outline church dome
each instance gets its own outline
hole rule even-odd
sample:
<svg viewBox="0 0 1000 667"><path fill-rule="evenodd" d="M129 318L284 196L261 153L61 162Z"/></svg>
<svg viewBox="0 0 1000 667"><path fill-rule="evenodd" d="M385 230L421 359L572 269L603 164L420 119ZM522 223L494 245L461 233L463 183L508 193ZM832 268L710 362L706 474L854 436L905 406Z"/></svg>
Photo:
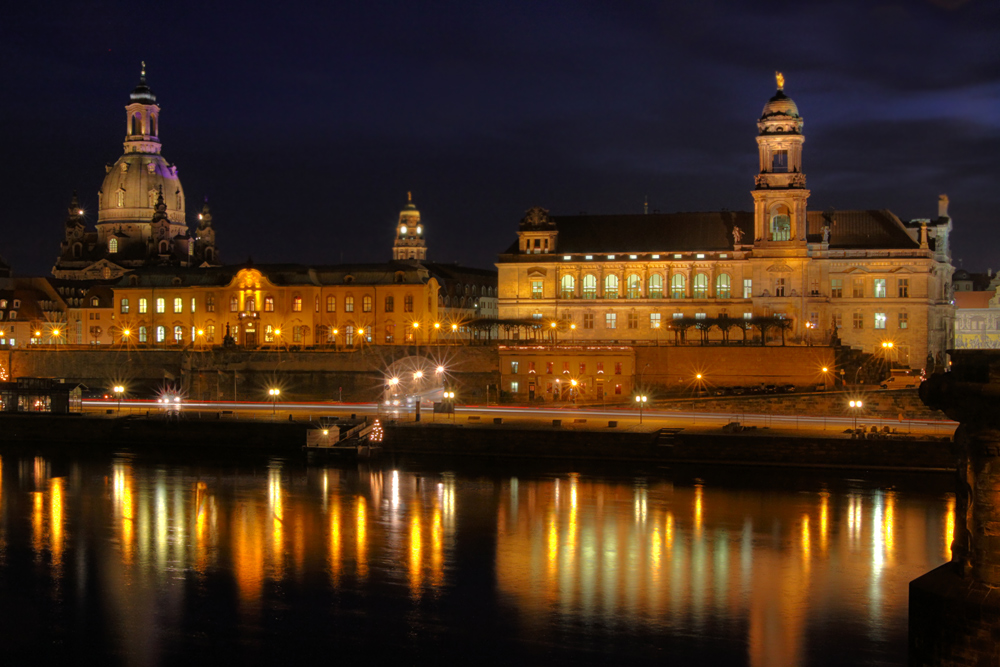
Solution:
<svg viewBox="0 0 1000 667"><path fill-rule="evenodd" d="M761 120L780 115L799 118L799 114L797 106L793 100L785 94L783 90L779 89L776 93L767 103L763 109Z"/></svg>
<svg viewBox="0 0 1000 667"><path fill-rule="evenodd" d="M173 222L185 225L185 199L183 189L177 174L177 166L170 165L161 155L144 153L125 153L113 166L109 167L99 194L98 223L135 222L148 223L154 214L158 196L161 188L169 219Z"/></svg>

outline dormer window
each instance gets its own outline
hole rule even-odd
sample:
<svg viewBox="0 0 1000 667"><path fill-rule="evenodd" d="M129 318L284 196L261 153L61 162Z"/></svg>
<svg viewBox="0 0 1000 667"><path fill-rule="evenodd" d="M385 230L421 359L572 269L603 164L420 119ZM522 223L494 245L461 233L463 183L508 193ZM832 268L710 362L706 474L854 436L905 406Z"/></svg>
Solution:
<svg viewBox="0 0 1000 667"><path fill-rule="evenodd" d="M118 252L118 238L111 238L108 243L108 251L111 255Z"/></svg>

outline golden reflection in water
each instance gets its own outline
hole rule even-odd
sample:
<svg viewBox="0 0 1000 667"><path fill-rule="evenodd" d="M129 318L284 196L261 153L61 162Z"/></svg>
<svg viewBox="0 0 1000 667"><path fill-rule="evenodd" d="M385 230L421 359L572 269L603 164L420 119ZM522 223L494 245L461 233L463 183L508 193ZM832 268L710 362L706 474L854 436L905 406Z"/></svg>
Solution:
<svg viewBox="0 0 1000 667"><path fill-rule="evenodd" d="M829 506L829 493L824 491L820 495L820 515L819 519L820 535L820 547L823 555L827 553L829 528L828 524Z"/></svg>
<svg viewBox="0 0 1000 667"><path fill-rule="evenodd" d="M415 502L411 504L410 538L409 561L409 575L411 594L415 599L419 597L421 592L423 551L421 531L421 520L419 503Z"/></svg>
<svg viewBox="0 0 1000 667"><path fill-rule="evenodd" d="M442 514L440 506L436 505L433 510L431 532L431 585L436 588L442 586L443 582L443 543L444 541L442 519Z"/></svg>
<svg viewBox="0 0 1000 667"><path fill-rule="evenodd" d="M694 503L694 528L697 535L700 539L702 528L703 496L703 486L700 484L695 484L694 487L695 498Z"/></svg>
<svg viewBox="0 0 1000 667"><path fill-rule="evenodd" d="M40 559L43 546L44 520L44 496L43 492L36 491L31 493L33 502L32 513L32 544L36 559Z"/></svg>
<svg viewBox="0 0 1000 667"><path fill-rule="evenodd" d="M885 558L884 548L885 542L885 534L883 522L884 510L885 510L884 499L881 491L876 491L873 504L872 531L872 559L873 569L877 575L881 570L884 564Z"/></svg>
<svg viewBox="0 0 1000 667"><path fill-rule="evenodd" d="M269 497L269 507L271 518L271 540L272 562L276 577L280 577L283 567L284 517L283 496L280 464L273 464L269 469L268 479Z"/></svg>
<svg viewBox="0 0 1000 667"><path fill-rule="evenodd" d="M803 514L801 521L801 535L802 555L803 567L806 574L808 574L810 566L811 550L810 519L809 514Z"/></svg>
<svg viewBox="0 0 1000 667"><path fill-rule="evenodd" d="M885 510L882 529L883 529L885 550L887 560L891 563L893 560L895 541L894 533L895 513L895 494L891 491L886 493L885 500Z"/></svg>
<svg viewBox="0 0 1000 667"><path fill-rule="evenodd" d="M233 534L233 565L240 597L243 602L255 601L260 597L264 568L264 551L262 534L266 528L258 520L254 504L245 502L236 510L235 523Z"/></svg>
<svg viewBox="0 0 1000 667"><path fill-rule="evenodd" d="M360 495L356 497L356 561L357 575L362 578L367 577L368 572L367 549L367 512L366 499Z"/></svg>
<svg viewBox="0 0 1000 667"><path fill-rule="evenodd" d="M952 545L954 540L956 500L954 494L949 494L946 500L946 504L944 530L944 557L949 561L953 558L952 551Z"/></svg>
<svg viewBox="0 0 1000 667"><path fill-rule="evenodd" d="M668 557L669 557L673 549L674 533L674 514L669 510L666 514L665 529L666 552Z"/></svg>
<svg viewBox="0 0 1000 667"><path fill-rule="evenodd" d="M50 480L49 486L50 500L49 543L54 578L60 579L62 572L63 536L63 478L56 477Z"/></svg>
<svg viewBox="0 0 1000 667"><path fill-rule="evenodd" d="M195 549L194 570L203 575L207 566L207 544L206 527L208 520L207 484L198 481L195 485L195 510L196 514L195 527Z"/></svg>
<svg viewBox="0 0 1000 667"><path fill-rule="evenodd" d="M335 493L331 499L330 520L329 547L329 564L331 579L334 586L338 585L341 572L341 544L342 540L341 531L341 516L340 497Z"/></svg>

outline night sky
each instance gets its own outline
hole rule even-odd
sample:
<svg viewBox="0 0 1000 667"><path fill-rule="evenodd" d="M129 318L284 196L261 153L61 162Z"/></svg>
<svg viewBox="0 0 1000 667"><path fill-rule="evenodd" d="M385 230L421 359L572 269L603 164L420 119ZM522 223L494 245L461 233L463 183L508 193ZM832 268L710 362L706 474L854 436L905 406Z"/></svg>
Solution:
<svg viewBox="0 0 1000 667"><path fill-rule="evenodd" d="M955 264L971 270L1000 269L1000 5L994 0L917 0L906 2L748 2L744 0L673 2L585 2L283 3L218 5L207 3L19 3L6 9L0 27L0 135L4 212L0 252L19 275L48 275L57 255L70 194L77 189L92 225L105 166L122 155L125 105L145 59L149 84L162 107L163 157L178 165L192 226L204 196L209 196L223 261L330 263L389 260L397 215L410 189L426 223L430 260L488 266L512 242L523 211L538 204L557 214L640 213L647 195L651 211L749 210L756 167L756 121L775 88L774 71L780 69L805 121L804 165L811 193L809 209L888 208L904 219L936 216L938 194L950 196Z"/></svg>

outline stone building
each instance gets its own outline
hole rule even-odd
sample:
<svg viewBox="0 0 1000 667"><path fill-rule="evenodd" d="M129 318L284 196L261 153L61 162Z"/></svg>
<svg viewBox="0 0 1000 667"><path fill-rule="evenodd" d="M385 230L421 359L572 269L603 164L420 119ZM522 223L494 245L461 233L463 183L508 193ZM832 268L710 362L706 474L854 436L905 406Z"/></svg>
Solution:
<svg viewBox="0 0 1000 667"><path fill-rule="evenodd" d="M99 191L96 231L87 230L86 211L80 206L75 194L70 204L59 255L51 273L57 278L74 280L113 279L130 270L146 266L166 266L181 267L218 265L218 253L207 203L199 216L199 223L193 233L188 226L186 216L187 204L176 166L167 162L161 154L160 131L160 109L155 96L146 83L144 63L140 83L132 92L126 110L126 132L123 155L112 165L108 165L103 183Z"/></svg>
<svg viewBox="0 0 1000 667"><path fill-rule="evenodd" d="M794 101L785 94L783 78L757 121L759 169L752 192L754 210L640 215L551 215L541 207L531 208L520 223L517 241L498 258L501 320L537 319L561 332L571 328L575 340L613 343L674 341L673 321L781 319L789 323L781 332L791 344L828 344L836 336L842 343L867 352L881 352L883 342L892 341L900 364L923 367L929 354L941 360L952 339L951 264L948 237L952 227L947 197L940 196L937 218L903 221L888 210L809 211L803 156L803 120ZM709 342L719 342L726 333L717 329L708 332Z"/></svg>

